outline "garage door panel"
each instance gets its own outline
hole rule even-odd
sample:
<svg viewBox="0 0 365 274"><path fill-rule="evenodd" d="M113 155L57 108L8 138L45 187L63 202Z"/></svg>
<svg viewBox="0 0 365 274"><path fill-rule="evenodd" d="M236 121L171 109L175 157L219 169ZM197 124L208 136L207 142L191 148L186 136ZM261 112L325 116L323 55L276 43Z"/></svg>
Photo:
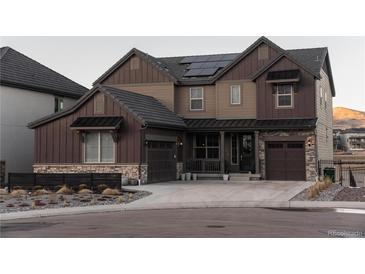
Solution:
<svg viewBox="0 0 365 274"><path fill-rule="evenodd" d="M168 181L176 179L176 147L174 143L170 142L150 141L148 145L148 149L147 153L148 155L147 159L148 167L148 183Z"/></svg>
<svg viewBox="0 0 365 274"><path fill-rule="evenodd" d="M268 142L266 146L266 158L267 160L266 165L267 179L272 180L305 180L305 157L304 142Z"/></svg>

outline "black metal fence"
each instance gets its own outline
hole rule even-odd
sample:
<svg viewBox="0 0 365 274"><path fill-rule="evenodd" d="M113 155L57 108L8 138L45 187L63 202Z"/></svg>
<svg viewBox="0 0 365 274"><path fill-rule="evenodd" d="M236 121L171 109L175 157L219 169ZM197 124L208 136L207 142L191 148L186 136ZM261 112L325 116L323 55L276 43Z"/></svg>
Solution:
<svg viewBox="0 0 365 274"><path fill-rule="evenodd" d="M15 186L19 186L23 189L31 190L36 186L41 186L47 189L54 190L62 185L66 185L71 188L78 189L79 185L83 184L87 185L89 189L96 190L99 185L104 184L112 188L121 188L122 174L120 173L8 173L8 185L10 192Z"/></svg>
<svg viewBox="0 0 365 274"><path fill-rule="evenodd" d="M328 160L320 160L318 163L319 176L324 176L324 170L326 167L335 168L335 181L340 184L344 186L350 186L351 175L357 186L365 186L365 161L361 161L351 160L347 161L343 160L332 161Z"/></svg>

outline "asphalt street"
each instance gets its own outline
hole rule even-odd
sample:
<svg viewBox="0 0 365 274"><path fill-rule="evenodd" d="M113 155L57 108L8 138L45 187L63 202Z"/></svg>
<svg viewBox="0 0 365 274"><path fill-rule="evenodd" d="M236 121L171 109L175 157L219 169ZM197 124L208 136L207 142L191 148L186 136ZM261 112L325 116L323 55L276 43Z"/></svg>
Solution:
<svg viewBox="0 0 365 274"><path fill-rule="evenodd" d="M1 222L1 237L69 237L73 238L86 237L98 237L102 238L117 237L137 237L141 238L150 237L233 237L338 237L365 237L365 213L341 213L328 209L279 209L257 208L206 208L204 209L180 209L158 210L143 210L75 215L14 220Z"/></svg>

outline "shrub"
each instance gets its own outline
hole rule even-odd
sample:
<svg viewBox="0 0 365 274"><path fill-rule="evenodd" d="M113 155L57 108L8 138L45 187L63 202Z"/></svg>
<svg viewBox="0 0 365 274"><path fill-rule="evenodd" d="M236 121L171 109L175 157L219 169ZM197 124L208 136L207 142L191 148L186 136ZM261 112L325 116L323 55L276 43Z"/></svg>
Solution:
<svg viewBox="0 0 365 274"><path fill-rule="evenodd" d="M79 186L79 190L86 189L89 187L85 184L80 184Z"/></svg>
<svg viewBox="0 0 365 274"><path fill-rule="evenodd" d="M117 189L116 189L107 188L103 190L101 194L104 195L120 195L120 191Z"/></svg>
<svg viewBox="0 0 365 274"><path fill-rule="evenodd" d="M318 181L318 184L320 191L325 190L327 187L326 183L324 181L320 181L319 183Z"/></svg>
<svg viewBox="0 0 365 274"><path fill-rule="evenodd" d="M79 190L78 193L79 194L93 194L93 191L89 189L85 188L83 188Z"/></svg>
<svg viewBox="0 0 365 274"><path fill-rule="evenodd" d="M44 187L40 185L36 185L35 187L34 185L34 189L35 191L39 190L44 189Z"/></svg>
<svg viewBox="0 0 365 274"><path fill-rule="evenodd" d="M105 184L101 184L97 186L98 191L101 193L106 189L109 187Z"/></svg>
<svg viewBox="0 0 365 274"><path fill-rule="evenodd" d="M0 195L6 195L9 193L4 189L0 189Z"/></svg>
<svg viewBox="0 0 365 274"><path fill-rule="evenodd" d="M64 186L55 193L59 194L70 195L74 193L74 191L66 186L65 184Z"/></svg>
<svg viewBox="0 0 365 274"><path fill-rule="evenodd" d="M317 197L319 193L318 189L314 186L316 185L313 185L309 187L307 191L308 197L311 199Z"/></svg>
<svg viewBox="0 0 365 274"><path fill-rule="evenodd" d="M327 187L330 187L332 184L333 183L331 178L327 176L324 178L324 182L325 182Z"/></svg>
<svg viewBox="0 0 365 274"><path fill-rule="evenodd" d="M314 185L315 191L319 194L321 190L320 187L319 182L316 182Z"/></svg>
<svg viewBox="0 0 365 274"><path fill-rule="evenodd" d="M35 191L31 194L34 196L37 196L46 195L50 193L50 192L44 189L39 189Z"/></svg>
<svg viewBox="0 0 365 274"><path fill-rule="evenodd" d="M10 193L11 195L11 196L15 197L19 197L27 195L27 192L26 191L21 189L16 189L18 190L14 190Z"/></svg>

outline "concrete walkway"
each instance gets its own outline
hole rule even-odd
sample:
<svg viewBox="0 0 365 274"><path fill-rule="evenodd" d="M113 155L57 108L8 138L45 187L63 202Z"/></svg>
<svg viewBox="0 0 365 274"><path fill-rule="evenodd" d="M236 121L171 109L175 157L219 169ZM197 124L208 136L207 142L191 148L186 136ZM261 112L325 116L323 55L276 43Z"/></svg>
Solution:
<svg viewBox="0 0 365 274"><path fill-rule="evenodd" d="M223 207L276 207L287 208L291 207L304 208L330 207L335 208L359 208L365 209L365 203L359 202L323 202L301 201L290 201L291 198L312 184L312 182L282 181L264 181L234 182L212 181L208 181L172 182L131 187L125 187L128 189L149 191L153 194L146 197L128 204L116 205L107 205L67 208L47 209L0 214L0 220L8 220L26 218L92 213L131 210L155 209L196 208Z"/></svg>

